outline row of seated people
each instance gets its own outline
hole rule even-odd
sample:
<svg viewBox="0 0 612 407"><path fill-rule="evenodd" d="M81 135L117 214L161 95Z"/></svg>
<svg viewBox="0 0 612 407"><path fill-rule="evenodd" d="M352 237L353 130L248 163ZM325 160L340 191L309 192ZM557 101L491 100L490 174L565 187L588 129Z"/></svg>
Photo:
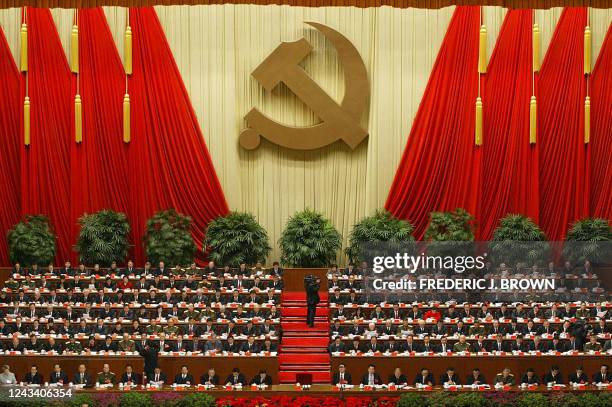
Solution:
<svg viewBox="0 0 612 407"><path fill-rule="evenodd" d="M612 382L612 375L605 364L601 366L599 371L592 374L591 379L580 366L565 379L558 366L553 365L547 373L538 376L533 368L528 368L518 381L508 367L495 376L492 382L488 382L478 367L473 368L471 374L466 377L465 381L458 375L453 367L449 367L440 377L437 382L431 371L425 367L421 368L419 372L413 380L409 380L399 367L394 369L394 373L389 376L386 383L376 371L376 367L373 363L368 366L368 371L364 373L358 383L355 383L350 372L348 372L344 364L340 364L337 371L332 375L332 384L337 385L345 384L349 385L360 384L366 386L375 386L384 384L424 386L491 385L519 385L578 384L599 383L606 384Z"/></svg>
<svg viewBox="0 0 612 407"><path fill-rule="evenodd" d="M445 323L441 321L427 324L423 319L416 324L411 324L405 319L400 325L389 318L382 323L368 322L362 322L358 320L348 321L334 320L330 328L330 338L338 335L345 336L387 336L392 335L400 337L411 335L421 337L426 335L434 337L464 335L470 337L481 335L485 337L493 337L499 334L506 337L519 335L552 337L557 334L564 338L572 335L581 338L591 335L597 335L605 339L611 335L612 326L610 321L601 319L596 322L588 323L579 320L572 322L568 320L561 323L555 323L545 320L541 323L534 323L532 319L524 323L518 323L515 319L508 323L500 323L496 320L491 323L483 323L476 321L470 324L459 321L455 323Z"/></svg>
<svg viewBox="0 0 612 407"><path fill-rule="evenodd" d="M137 319L125 325L120 321L113 323L106 323L102 318L89 322L85 319L80 319L76 324L65 318L62 324L54 324L50 319L41 325L37 319L30 323L23 323L19 317L14 322L7 323L4 319L0 319L0 336L9 336L14 334L23 335L49 335L64 336L68 335L95 336L121 336L125 333L132 335L158 335L162 333L169 336L203 337L213 334L224 337L231 336L239 337L244 336L281 336L281 327L278 319L274 320L268 318L255 322L251 319L237 323L232 320L228 320L224 323L217 323L210 319L203 323L196 323L195 318L190 318L188 322L178 324L175 319L168 319L167 323L163 325L153 318L150 324L141 324Z"/></svg>
<svg viewBox="0 0 612 407"><path fill-rule="evenodd" d="M148 279L143 276L131 279L126 276L116 281L109 277L102 279L97 279L93 276L87 279L80 279L79 277L67 278L63 275L56 279L33 278L29 275L16 280L12 275L4 284L5 290L11 294L10 298L19 298L20 302L27 301L35 296L56 295L60 301L71 296L79 297L88 294L94 299L108 293L113 293L120 290L134 300L146 297L152 291L157 295L164 295L166 291L170 291L172 297L178 297L182 295L179 291L186 291L189 298L202 293L207 297L217 296L216 291L222 296L227 296L237 292L243 295L251 292L262 293L269 291L281 291L284 285L282 278L276 275L269 279L259 277L249 278L240 275L235 279L223 277L197 280L190 276L184 280L178 279L174 276L167 278L162 278L158 276Z"/></svg>
<svg viewBox="0 0 612 407"><path fill-rule="evenodd" d="M147 383L154 384L158 386L174 384L191 386L198 384L211 386L224 385L264 385L271 386L272 379L265 370L260 370L257 375L249 381L237 367L223 381L212 367L196 381L186 365L181 366L181 371L174 376L174 380L169 381L167 375L158 367L148 374L141 374L136 372L132 365L127 365L124 372L118 377L110 368L110 364L103 364L103 371L96 373L95 379L87 370L85 364L79 365L77 372L70 377L62 369L60 363L54 365L53 370L49 375L47 381L36 365L32 365L29 371L24 376L21 383L29 385L43 385L47 383L55 385L81 385L87 387L91 387L95 385L106 386L112 386L119 384L135 386ZM0 374L0 384L18 384L17 380L8 365L4 365Z"/></svg>
<svg viewBox="0 0 612 407"><path fill-rule="evenodd" d="M459 305L453 303L447 304L405 304L393 303L360 305L360 302L344 302L341 294L338 298L334 293L329 298L332 319L352 319L356 318L369 319L385 319L389 318L400 320L406 319L413 320L425 319L438 320L459 320L470 319L493 320L526 319L548 319L552 320L577 318L589 320L610 317L611 313L612 303L602 302L590 305L586 303L559 303L543 304L539 303L525 304L521 303L511 304L504 303L498 304L491 304L487 303L477 304L468 303Z"/></svg>
<svg viewBox="0 0 612 407"><path fill-rule="evenodd" d="M340 354L359 355L369 353L438 353L442 354L451 353L516 352L532 352L548 353L579 352L591 353L604 352L612 352L612 340L608 339L603 345L593 334L584 345L573 336L566 340L562 340L556 335L550 340L543 340L538 335L528 340L519 335L514 340L506 340L500 335L490 341L480 335L474 340L470 341L462 334L455 340L451 340L447 337L443 337L438 340L432 340L428 335L418 340L411 336L398 341L394 336L389 336L387 340L379 340L375 335L368 339L357 336L346 340L339 336L335 337L328 347L329 354Z"/></svg>
<svg viewBox="0 0 612 407"><path fill-rule="evenodd" d="M159 352L199 352L203 353L222 352L237 354L241 353L262 354L277 352L278 340L270 336L260 338L250 335L244 340L229 336L225 338L212 334L206 339L174 337L169 339L164 333L160 333L157 340L153 340L149 337L143 336L134 340L127 332L122 335L114 338L110 336L98 339L91 337L87 340L82 341L75 335L65 338L58 339L51 337L40 339L35 335L31 335L29 340L23 340L16 336L7 341L0 342L0 350L11 354L18 353L36 353L75 354L97 352L140 352L147 346L155 348Z"/></svg>
<svg viewBox="0 0 612 407"><path fill-rule="evenodd" d="M177 265L172 268L166 267L165 262L161 260L155 269L150 262L146 261L143 267L136 267L132 260L128 260L126 267L120 268L115 261L106 269L97 264L89 268L82 262L74 269L70 261L66 261L63 267L56 267L52 264L43 269L37 264L33 264L28 267L24 267L18 262L13 267L12 274L19 276L54 276L58 277L62 275L70 277L79 276L113 276L117 277L130 276L160 276L164 277L177 276L206 276L219 277L225 275L257 276L270 275L282 276L283 271L278 262L273 262L272 267L266 268L262 263L258 262L252 267L248 267L246 263L241 263L238 268L232 268L227 265L220 268L211 260L206 267L200 268L193 262L187 269Z"/></svg>

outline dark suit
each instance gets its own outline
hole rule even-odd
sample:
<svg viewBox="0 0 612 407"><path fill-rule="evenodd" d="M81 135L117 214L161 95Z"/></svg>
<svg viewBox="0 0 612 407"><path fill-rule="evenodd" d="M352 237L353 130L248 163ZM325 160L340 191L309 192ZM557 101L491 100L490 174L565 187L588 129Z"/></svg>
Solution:
<svg viewBox="0 0 612 407"><path fill-rule="evenodd" d="M183 375L179 373L175 376L174 383L177 384L183 384L183 385L187 384L192 385L195 383L192 375L188 373L184 378Z"/></svg>
<svg viewBox="0 0 612 407"><path fill-rule="evenodd" d="M39 373L35 373L37 374L33 375L29 372L25 374L24 379L23 381L28 384L37 384L42 385L44 382L42 375Z"/></svg>
<svg viewBox="0 0 612 407"><path fill-rule="evenodd" d="M162 382L165 384L167 381L167 377L165 373L161 372L159 374L159 378L158 376L156 381L156 376L154 372L150 372L152 373L147 374L147 378L149 382Z"/></svg>
<svg viewBox="0 0 612 407"><path fill-rule="evenodd" d="M418 384L426 384L431 383L432 386L433 384L434 386L435 382L433 378L433 376L430 372L426 377L423 377L421 373L418 373L416 376L414 383L415 385Z"/></svg>
<svg viewBox="0 0 612 407"><path fill-rule="evenodd" d="M258 374L252 379L251 384L254 385L261 385L266 384L264 385L271 386L272 384L272 378L268 375L266 373L265 378L262 379L261 375L259 374Z"/></svg>
<svg viewBox="0 0 612 407"><path fill-rule="evenodd" d="M400 374L400 375L401 376L397 377L393 374L389 376L388 383L394 383L397 385L403 384L407 384L407 378L404 374Z"/></svg>
<svg viewBox="0 0 612 407"><path fill-rule="evenodd" d="M134 384L141 384L142 380L141 376L138 373L132 372L130 378L128 378L128 375L125 371L121 377L120 383L126 383L130 381Z"/></svg>
<svg viewBox="0 0 612 407"><path fill-rule="evenodd" d="M442 373L440 380L440 384L443 385L446 383L451 381L451 377L450 379L448 373L444 373L443 375ZM454 374L452 378L452 382L457 385L459 385L462 383L461 382L457 374Z"/></svg>
<svg viewBox="0 0 612 407"><path fill-rule="evenodd" d="M88 387L92 385L92 381L90 375L84 372L82 377L81 374L77 372L74 377L73 379L73 383L76 384L82 384Z"/></svg>
<svg viewBox="0 0 612 407"><path fill-rule="evenodd" d="M548 372L545 376L544 374L543 380L544 384L551 383L560 384L564 384L564 382L561 374L559 373L558 373L554 376L553 377L552 372Z"/></svg>
<svg viewBox="0 0 612 407"><path fill-rule="evenodd" d="M306 323L312 326L314 323L316 313L316 309L317 305L320 301L319 293L320 283L317 283L315 279L315 281L310 281L306 284L307 304L307 318Z"/></svg>
<svg viewBox="0 0 612 407"><path fill-rule="evenodd" d="M480 384L487 384L486 380L482 374L479 374L477 379L475 378L474 378L473 374L470 374L467 378L467 385Z"/></svg>
<svg viewBox="0 0 612 407"><path fill-rule="evenodd" d="M609 383L612 379L612 374L610 373L606 373L606 375L604 376L600 373L602 372L598 372L594 374L593 379L593 383Z"/></svg>
<svg viewBox="0 0 612 407"><path fill-rule="evenodd" d="M582 372L579 377L575 371L574 373L570 374L567 380L571 383L588 383L589 379L587 375L583 372Z"/></svg>
<svg viewBox="0 0 612 407"><path fill-rule="evenodd" d="M203 385L208 383L214 385L219 385L219 376L216 374L211 377L208 373L204 374L200 377L200 383Z"/></svg>
<svg viewBox="0 0 612 407"><path fill-rule="evenodd" d="M228 375L228 376L225 381L225 383L229 383L233 385L239 384L239 382L243 386L247 384L245 377L242 373L239 373L236 377L232 374Z"/></svg>
<svg viewBox="0 0 612 407"><path fill-rule="evenodd" d="M382 384L382 380L379 374L378 373L374 373L372 374L373 378L373 383L374 385L378 385ZM362 376L361 381L360 383L364 385L368 385L369 381L369 377L370 375L371 374L367 373Z"/></svg>
<svg viewBox="0 0 612 407"><path fill-rule="evenodd" d="M349 384L350 386L352 383L352 377L350 373L346 372L344 372L344 380L345 384ZM332 384L335 385L339 384L340 382L340 374L341 373L337 372L333 375L332 380Z"/></svg>
<svg viewBox="0 0 612 407"><path fill-rule="evenodd" d="M53 383L61 383L65 385L67 385L69 381L66 373L62 371L62 372L57 373L55 372L51 373L49 381L49 383L55 384Z"/></svg>

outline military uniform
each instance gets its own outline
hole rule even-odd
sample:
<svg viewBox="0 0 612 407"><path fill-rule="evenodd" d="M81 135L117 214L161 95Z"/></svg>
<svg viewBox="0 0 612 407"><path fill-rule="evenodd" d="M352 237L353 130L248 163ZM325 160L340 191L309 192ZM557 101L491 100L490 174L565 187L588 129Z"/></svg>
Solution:
<svg viewBox="0 0 612 407"><path fill-rule="evenodd" d="M32 280L30 281L24 281L21 283L21 287L24 289L29 289L34 290L36 287L36 282Z"/></svg>
<svg viewBox="0 0 612 407"><path fill-rule="evenodd" d="M586 352L595 351L593 352L602 351L602 347L600 343L596 342L595 343L587 342L584 347L584 351Z"/></svg>
<svg viewBox="0 0 612 407"><path fill-rule="evenodd" d="M177 335L179 331L179 328L175 325L171 326L167 326L162 330L168 335Z"/></svg>
<svg viewBox="0 0 612 407"><path fill-rule="evenodd" d="M194 310L192 311L186 311L184 315L185 315L185 318L189 318L187 319L193 318L197 321L200 320L200 314L198 311Z"/></svg>
<svg viewBox="0 0 612 407"><path fill-rule="evenodd" d="M590 317L590 311L587 309L578 309L576 312L576 318L587 319L591 318Z"/></svg>
<svg viewBox="0 0 612 407"><path fill-rule="evenodd" d="M157 334L163 331L163 330L162 326L158 325L155 325L151 324L146 327L146 334Z"/></svg>
<svg viewBox="0 0 612 407"><path fill-rule="evenodd" d="M83 350L82 344L78 341L74 341L76 342L68 342L65 347L65 350L69 352L78 353L82 352Z"/></svg>
<svg viewBox="0 0 612 407"><path fill-rule="evenodd" d="M500 383L504 385L514 385L514 376L513 374L509 374L509 375L505 377L501 373L496 375L494 382L495 384Z"/></svg>
<svg viewBox="0 0 612 407"><path fill-rule="evenodd" d="M216 318L216 314L214 310L210 309L208 310L203 310L200 316L202 318L210 319L214 319Z"/></svg>
<svg viewBox="0 0 612 407"><path fill-rule="evenodd" d="M134 352L135 350L135 343L133 340L127 339L129 340L122 340L118 342L118 349L119 351L128 352Z"/></svg>
<svg viewBox="0 0 612 407"><path fill-rule="evenodd" d="M456 352L465 352L469 351L470 345L467 341L463 343L459 342L456 342L453 347L453 351Z"/></svg>
<svg viewBox="0 0 612 407"><path fill-rule="evenodd" d="M16 291L19 287L19 283L17 281L13 280L7 280L6 282L5 280L4 287L5 287L14 291L15 289Z"/></svg>
<svg viewBox="0 0 612 407"><path fill-rule="evenodd" d="M99 373L98 373L96 381L100 384L115 384L115 374L112 372L104 373L106 372L101 372Z"/></svg>
<svg viewBox="0 0 612 407"><path fill-rule="evenodd" d="M482 335L485 336L486 334L486 329L484 326L480 326L476 327L477 326L471 326L469 330L469 335L472 336Z"/></svg>

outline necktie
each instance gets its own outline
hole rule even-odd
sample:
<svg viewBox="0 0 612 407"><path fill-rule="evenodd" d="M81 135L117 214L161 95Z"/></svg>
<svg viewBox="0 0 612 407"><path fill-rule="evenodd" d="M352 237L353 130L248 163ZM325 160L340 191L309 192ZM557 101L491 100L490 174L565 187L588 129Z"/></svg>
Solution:
<svg viewBox="0 0 612 407"><path fill-rule="evenodd" d="M159 382L159 376L160 375L156 374L155 379L156 382Z"/></svg>
<svg viewBox="0 0 612 407"><path fill-rule="evenodd" d="M369 384L372 385L374 384L374 378L372 374L370 374L369 380Z"/></svg>
<svg viewBox="0 0 612 407"><path fill-rule="evenodd" d="M340 381L342 382L344 379L343 373L340 373Z"/></svg>
<svg viewBox="0 0 612 407"><path fill-rule="evenodd" d="M84 376L82 372L80 375L80 382L81 384L84 383Z"/></svg>

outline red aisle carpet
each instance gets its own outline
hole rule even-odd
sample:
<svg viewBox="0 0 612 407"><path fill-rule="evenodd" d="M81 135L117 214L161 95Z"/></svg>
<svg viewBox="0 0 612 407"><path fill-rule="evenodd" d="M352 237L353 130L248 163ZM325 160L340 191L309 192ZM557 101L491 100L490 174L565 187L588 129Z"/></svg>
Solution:
<svg viewBox="0 0 612 407"><path fill-rule="evenodd" d="M327 294L321 294L321 302L317 308L314 328L310 328L305 324L306 314L306 300L305 293L293 292L283 292L282 297L281 307L282 311L281 325L283 333L279 353L279 363L280 367L279 376L280 383L296 383L296 374L302 373L311 374L313 379L313 383L323 383L328 384L330 380L330 358L327 351L329 326L328 317L329 310L327 300Z"/></svg>

